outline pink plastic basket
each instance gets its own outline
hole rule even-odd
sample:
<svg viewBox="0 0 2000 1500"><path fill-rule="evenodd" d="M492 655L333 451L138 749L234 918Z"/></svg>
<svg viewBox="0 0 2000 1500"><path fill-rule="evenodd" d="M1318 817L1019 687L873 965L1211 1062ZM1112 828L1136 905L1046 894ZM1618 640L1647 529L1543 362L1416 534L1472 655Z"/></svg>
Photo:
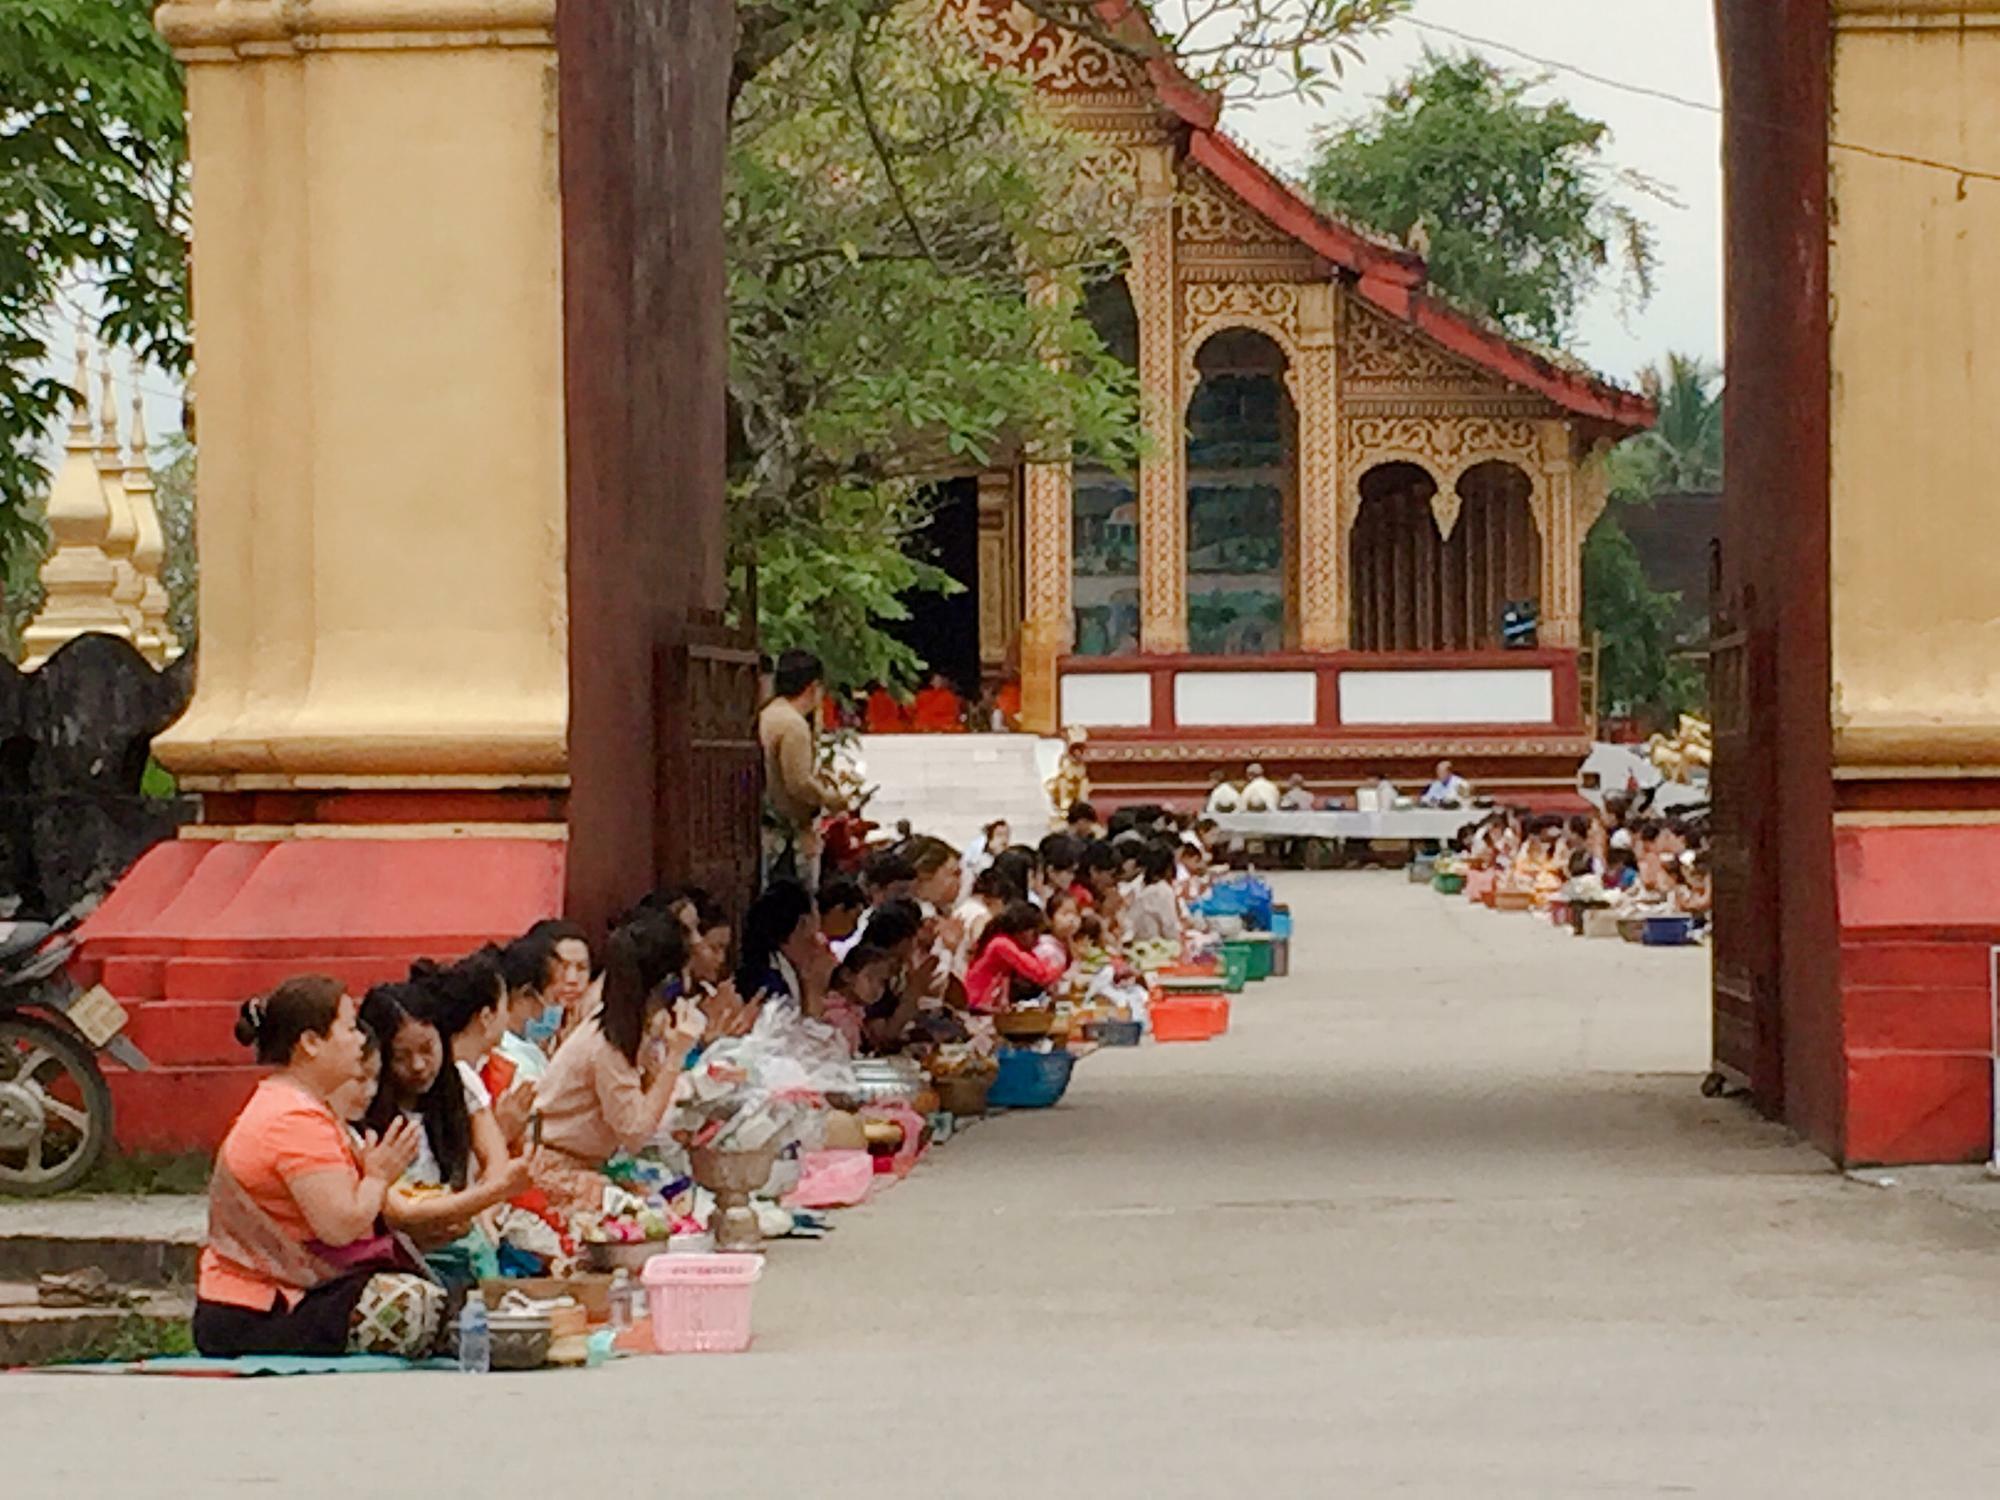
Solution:
<svg viewBox="0 0 2000 1500"><path fill-rule="evenodd" d="M742 1352L751 1344L751 1317L754 1289L763 1269L763 1256L753 1254L659 1255L647 1263L643 1273L655 1349L661 1353L695 1352L699 1353Z"/></svg>

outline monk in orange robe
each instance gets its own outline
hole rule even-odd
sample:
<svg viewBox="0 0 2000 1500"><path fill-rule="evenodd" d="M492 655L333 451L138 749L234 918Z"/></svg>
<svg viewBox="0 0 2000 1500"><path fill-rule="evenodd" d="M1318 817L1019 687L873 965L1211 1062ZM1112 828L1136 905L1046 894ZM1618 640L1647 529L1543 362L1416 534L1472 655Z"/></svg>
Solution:
<svg viewBox="0 0 2000 1500"><path fill-rule="evenodd" d="M884 685L876 684L869 691L865 704L865 728L869 734L885 734L907 732L910 726L906 709Z"/></svg>
<svg viewBox="0 0 2000 1500"><path fill-rule="evenodd" d="M932 675L928 684L916 694L911 711L911 727L918 733L964 733L965 702L942 673Z"/></svg>

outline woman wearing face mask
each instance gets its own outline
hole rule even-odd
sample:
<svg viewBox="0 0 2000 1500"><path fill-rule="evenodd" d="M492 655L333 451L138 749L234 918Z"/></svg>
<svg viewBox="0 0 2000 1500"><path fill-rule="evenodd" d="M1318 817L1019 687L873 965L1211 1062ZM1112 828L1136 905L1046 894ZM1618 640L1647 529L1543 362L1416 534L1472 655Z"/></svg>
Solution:
<svg viewBox="0 0 2000 1500"><path fill-rule="evenodd" d="M535 924L523 935L524 939L546 941L553 952L552 981L546 996L552 1007L561 1007L562 1014L552 1034L538 1040L550 1057L564 1035L594 1010L595 985L592 976L592 954L588 939L580 925L561 919L546 919Z"/></svg>

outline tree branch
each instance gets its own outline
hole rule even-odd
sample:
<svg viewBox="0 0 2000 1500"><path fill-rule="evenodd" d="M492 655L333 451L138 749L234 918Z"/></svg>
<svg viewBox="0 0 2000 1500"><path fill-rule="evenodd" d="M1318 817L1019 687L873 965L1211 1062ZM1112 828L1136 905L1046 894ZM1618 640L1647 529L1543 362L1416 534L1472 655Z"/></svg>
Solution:
<svg viewBox="0 0 2000 1500"><path fill-rule="evenodd" d="M935 260L927 236L912 212L886 140L875 118L868 99L860 65L866 41L866 29L857 29L849 53L848 76L866 134L883 170L900 216L926 259Z"/></svg>

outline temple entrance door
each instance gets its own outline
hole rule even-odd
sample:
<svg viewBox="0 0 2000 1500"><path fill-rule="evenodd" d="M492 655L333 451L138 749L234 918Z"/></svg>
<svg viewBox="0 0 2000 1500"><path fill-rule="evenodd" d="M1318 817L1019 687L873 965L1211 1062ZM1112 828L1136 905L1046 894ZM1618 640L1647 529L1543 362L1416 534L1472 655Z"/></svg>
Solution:
<svg viewBox="0 0 2000 1500"><path fill-rule="evenodd" d="M951 576L963 590L947 596L925 591L906 596L911 618L891 625L890 632L924 659L927 671L943 672L962 696L975 700L981 691L979 541L979 484L974 476L943 481L935 487L937 506L916 544L916 553Z"/></svg>

